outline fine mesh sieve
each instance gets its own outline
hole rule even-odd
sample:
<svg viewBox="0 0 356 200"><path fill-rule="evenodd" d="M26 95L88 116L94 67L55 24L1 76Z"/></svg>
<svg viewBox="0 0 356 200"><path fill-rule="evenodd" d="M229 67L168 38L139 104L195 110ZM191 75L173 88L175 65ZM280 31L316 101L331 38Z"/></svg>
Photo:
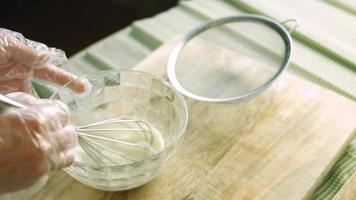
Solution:
<svg viewBox="0 0 356 200"><path fill-rule="evenodd" d="M168 60L167 67L168 78L173 86L184 95L197 100L211 102L237 102L245 100L255 96L259 94L269 86L281 73L287 66L291 57L292 43L289 33L281 24L291 22L295 22L295 26L289 30L292 32L298 24L297 20L291 19L281 23L277 22L265 17L254 15L241 15L237 16L225 17L210 21L192 30L179 41L173 49Z"/></svg>

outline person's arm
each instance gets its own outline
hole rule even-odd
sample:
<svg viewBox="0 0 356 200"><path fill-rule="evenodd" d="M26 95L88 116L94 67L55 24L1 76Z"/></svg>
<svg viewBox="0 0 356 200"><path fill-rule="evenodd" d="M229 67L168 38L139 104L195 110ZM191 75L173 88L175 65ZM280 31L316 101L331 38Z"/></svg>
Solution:
<svg viewBox="0 0 356 200"><path fill-rule="evenodd" d="M48 48L46 45L25 39L21 34L0 28L0 93L5 94L11 98L27 105L26 109L9 108L0 112L0 194L10 192L28 187L38 180L43 175L53 170L60 169L71 164L74 160L73 148L77 142L77 135L75 129L70 123L70 114L67 107L62 102L39 99L23 92L31 91L27 84L28 77L34 77L62 85L78 77L57 67L67 60L63 51L53 48ZM76 92L83 92L86 87L86 83L77 81L73 88Z"/></svg>

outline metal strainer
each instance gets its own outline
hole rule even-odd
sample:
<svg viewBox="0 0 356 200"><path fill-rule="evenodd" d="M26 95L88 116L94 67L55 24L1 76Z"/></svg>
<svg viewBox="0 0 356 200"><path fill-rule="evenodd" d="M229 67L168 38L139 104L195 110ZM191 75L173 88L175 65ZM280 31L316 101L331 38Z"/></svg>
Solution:
<svg viewBox="0 0 356 200"><path fill-rule="evenodd" d="M298 21L294 19L290 19L280 23L265 17L254 15L241 15L237 16L225 17L210 21L192 30L179 41L173 49L168 60L167 67L167 71L168 77L172 85L180 92L186 96L200 101L215 102L238 102L246 100L259 94L271 85L271 84L282 72L287 66L291 57L292 45L290 34L298 25ZM288 31L280 24L294 22L295 26Z"/></svg>

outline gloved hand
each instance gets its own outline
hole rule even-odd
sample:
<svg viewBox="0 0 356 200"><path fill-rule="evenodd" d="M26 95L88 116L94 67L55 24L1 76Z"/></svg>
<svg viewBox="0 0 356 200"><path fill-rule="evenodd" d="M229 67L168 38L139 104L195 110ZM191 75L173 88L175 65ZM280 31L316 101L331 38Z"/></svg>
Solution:
<svg viewBox="0 0 356 200"><path fill-rule="evenodd" d="M11 31L6 29L0 28L0 93L7 93L17 91L29 92L27 85L27 79L32 76L33 77L63 85L68 82L77 78L76 76L57 67L59 65L67 61L66 57L64 52L58 49L52 48L48 48L46 45L29 40L25 38L19 33ZM78 92L81 92L85 90L85 85L79 81L76 81L73 85L73 89Z"/></svg>
<svg viewBox="0 0 356 200"><path fill-rule="evenodd" d="M20 92L16 92L7 95L7 96L28 106L26 109L8 108L0 116L0 194L27 187L31 185L39 178L46 173L70 165L74 160L74 155L72 148L77 144L77 136L74 127L69 124L70 120L68 109L62 102L38 99L28 94Z"/></svg>

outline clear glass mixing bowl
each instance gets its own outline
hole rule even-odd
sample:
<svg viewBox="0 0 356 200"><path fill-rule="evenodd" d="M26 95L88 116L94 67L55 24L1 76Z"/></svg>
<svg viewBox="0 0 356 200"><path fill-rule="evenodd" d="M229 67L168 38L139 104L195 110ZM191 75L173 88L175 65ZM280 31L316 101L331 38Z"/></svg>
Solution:
<svg viewBox="0 0 356 200"><path fill-rule="evenodd" d="M68 105L72 115L72 123L75 125L80 125L92 115L97 112L96 108L102 108L100 114L107 118L120 117L141 120L151 125L160 132L164 140L164 146L161 151L143 160L118 165L100 166L94 164L82 163L77 160L69 167L65 169L67 173L82 183L95 188L108 191L115 191L126 190L140 186L146 183L156 176L162 165L166 162L170 156L177 143L184 133L188 119L187 107L183 97L165 81L147 73L129 70L123 71L106 71L91 75L87 75L69 83L52 95L51 99L57 99ZM90 91L79 94L70 89L75 87L77 81L82 81L89 80L91 87ZM108 116L105 116L107 107ZM116 105L110 109L111 104Z"/></svg>

